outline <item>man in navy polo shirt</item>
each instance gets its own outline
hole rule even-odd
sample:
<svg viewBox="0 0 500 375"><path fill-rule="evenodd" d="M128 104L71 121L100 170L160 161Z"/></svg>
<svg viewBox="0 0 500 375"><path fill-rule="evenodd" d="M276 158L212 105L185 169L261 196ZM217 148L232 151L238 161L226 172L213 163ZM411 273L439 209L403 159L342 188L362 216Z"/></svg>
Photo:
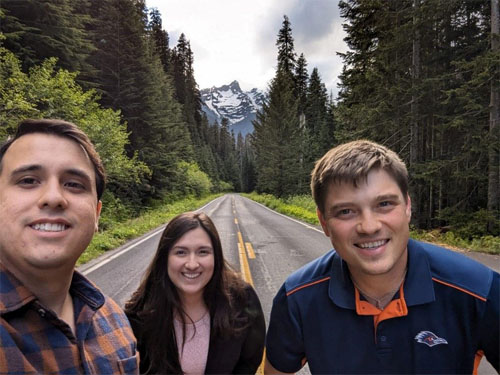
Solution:
<svg viewBox="0 0 500 375"><path fill-rule="evenodd" d="M361 373L365 374L408 373L430 373L435 374L474 373L483 355L499 371L499 296L499 274L470 259L442 248L409 239L409 224L411 216L411 202L408 192L408 178L406 166L393 151L370 141L356 141L333 148L317 162L313 172L311 186L322 228L335 249L298 270L287 279L274 299L267 339L267 355L265 373L295 373L307 362L312 373Z"/></svg>

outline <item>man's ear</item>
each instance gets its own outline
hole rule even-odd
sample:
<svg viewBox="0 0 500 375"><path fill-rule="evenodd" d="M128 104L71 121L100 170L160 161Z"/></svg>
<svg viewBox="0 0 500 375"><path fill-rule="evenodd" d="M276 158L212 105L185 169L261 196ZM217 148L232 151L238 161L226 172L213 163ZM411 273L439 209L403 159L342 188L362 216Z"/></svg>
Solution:
<svg viewBox="0 0 500 375"><path fill-rule="evenodd" d="M102 202L103 201L99 200L96 209L96 215L95 228L95 232L98 232L98 225L102 208Z"/></svg>
<svg viewBox="0 0 500 375"><path fill-rule="evenodd" d="M316 211L318 218L323 230L325 235L328 237L330 237L328 227L325 219L319 208L317 208Z"/></svg>

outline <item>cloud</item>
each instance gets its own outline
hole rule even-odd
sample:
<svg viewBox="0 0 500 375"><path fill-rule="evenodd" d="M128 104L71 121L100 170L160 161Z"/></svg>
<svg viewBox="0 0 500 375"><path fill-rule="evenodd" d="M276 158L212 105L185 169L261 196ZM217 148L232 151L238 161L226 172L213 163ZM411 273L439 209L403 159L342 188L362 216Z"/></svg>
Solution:
<svg viewBox="0 0 500 375"><path fill-rule="evenodd" d="M290 18L296 53L304 53L309 64L309 72L317 65L325 84L336 92L334 81L341 69L341 62L336 55L336 51L345 51L345 45L336 0L219 0L215 1L197 0L146 0L147 7L157 7L162 15L163 27L169 32L171 48L175 45L182 31L191 44L194 55L195 78L201 88L227 84L237 79L243 89L248 90L254 87L266 90L269 82L274 76L277 63L276 39L285 15Z"/></svg>
<svg viewBox="0 0 500 375"><path fill-rule="evenodd" d="M333 1L317 0L311 0L307 1L300 1L295 7L291 9L289 16L297 43L303 43L315 39L321 39L331 33L335 24L340 22L340 18L337 3Z"/></svg>

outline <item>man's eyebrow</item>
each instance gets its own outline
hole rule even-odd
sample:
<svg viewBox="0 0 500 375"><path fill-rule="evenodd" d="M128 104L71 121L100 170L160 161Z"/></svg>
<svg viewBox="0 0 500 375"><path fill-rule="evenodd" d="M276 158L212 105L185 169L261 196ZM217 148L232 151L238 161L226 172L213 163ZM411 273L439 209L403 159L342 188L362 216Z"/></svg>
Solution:
<svg viewBox="0 0 500 375"><path fill-rule="evenodd" d="M79 169L74 168L70 168L65 170L64 173L76 176L87 180L91 183L92 179L90 175L84 171Z"/></svg>
<svg viewBox="0 0 500 375"><path fill-rule="evenodd" d="M37 171L42 169L42 166L38 164L28 164L30 165L25 165L17 168L12 171L11 174L11 175L15 175L26 172Z"/></svg>
<svg viewBox="0 0 500 375"><path fill-rule="evenodd" d="M351 206L354 204L351 202L342 202L337 204L336 204L330 207L330 209L335 210L340 208L349 207L347 206Z"/></svg>
<svg viewBox="0 0 500 375"><path fill-rule="evenodd" d="M30 172L39 171L43 169L42 165L36 164L28 164L30 165L26 165L19 167L12 171L11 175L15 175L27 172ZM89 174L84 171L80 169L74 168L71 168L64 170L64 173L82 178L89 181L89 182L93 181Z"/></svg>
<svg viewBox="0 0 500 375"><path fill-rule="evenodd" d="M340 209L348 208L353 206L353 203L351 202L341 202L339 203L334 205L328 208L327 212L332 213L332 214L336 211Z"/></svg>
<svg viewBox="0 0 500 375"><path fill-rule="evenodd" d="M377 197L378 202L379 201L388 200L395 200L400 201L400 196L397 194L384 194L386 195L381 195Z"/></svg>

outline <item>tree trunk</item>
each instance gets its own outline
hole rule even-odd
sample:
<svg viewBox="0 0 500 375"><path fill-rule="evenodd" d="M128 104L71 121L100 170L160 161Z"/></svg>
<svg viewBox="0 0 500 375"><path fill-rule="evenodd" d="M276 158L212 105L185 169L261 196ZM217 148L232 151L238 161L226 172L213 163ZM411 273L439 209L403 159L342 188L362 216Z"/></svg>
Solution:
<svg viewBox="0 0 500 375"><path fill-rule="evenodd" d="M490 142L489 151L488 197L487 207L489 211L499 210L499 187L500 183L499 178L500 170L499 155L500 151L499 146L499 119L500 93L499 82L500 70L498 66L495 66L493 76L491 83L490 108L489 127ZM500 51L499 12L499 0L491 0L491 48L493 53Z"/></svg>
<svg viewBox="0 0 500 375"><path fill-rule="evenodd" d="M419 24L420 0L414 0L413 5L413 24L414 28L413 35L412 71L412 89L411 112L411 116L410 135L411 139L410 146L410 167L414 170L419 158L419 100L418 95L420 75L420 37ZM418 226L420 226L421 217L419 207L421 206L420 195L421 188L418 183L413 185L412 191L413 199L416 204L412 206L415 211L414 214Z"/></svg>

